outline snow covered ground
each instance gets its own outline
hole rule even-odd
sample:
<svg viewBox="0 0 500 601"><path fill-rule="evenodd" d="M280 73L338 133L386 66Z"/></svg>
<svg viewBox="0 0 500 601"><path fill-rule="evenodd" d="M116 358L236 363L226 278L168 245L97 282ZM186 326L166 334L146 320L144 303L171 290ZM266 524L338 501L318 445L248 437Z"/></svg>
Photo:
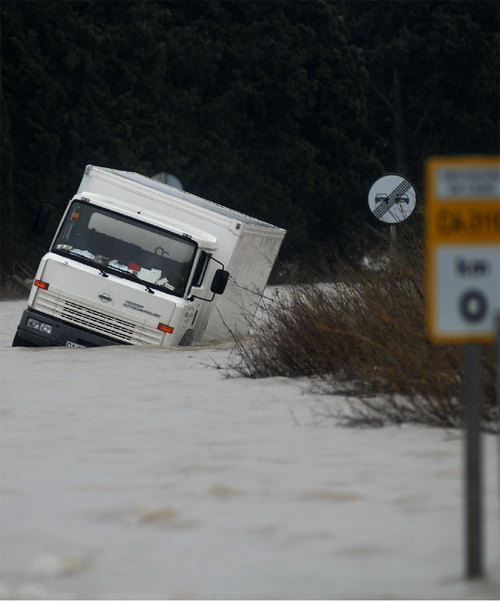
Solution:
<svg viewBox="0 0 500 601"><path fill-rule="evenodd" d="M230 347L162 350L134 347L25 349L9 347L25 301L0 302L1 412L0 598L162 599L357 598L498 598L500 594L500 548L496 437L485 435L485 578L475 581L464 580L462 448L461 432L412 426L353 429L339 427L332 421L318 421L315 409L326 400L308 393L308 381L274 378L257 381L226 377Z"/></svg>

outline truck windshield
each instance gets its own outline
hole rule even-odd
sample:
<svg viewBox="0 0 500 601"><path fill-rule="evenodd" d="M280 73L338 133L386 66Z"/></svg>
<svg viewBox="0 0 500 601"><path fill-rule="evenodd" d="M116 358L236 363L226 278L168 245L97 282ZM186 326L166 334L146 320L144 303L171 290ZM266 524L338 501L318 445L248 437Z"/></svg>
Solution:
<svg viewBox="0 0 500 601"><path fill-rule="evenodd" d="M82 202L73 202L60 228L52 248L55 253L71 257L81 262L92 265L104 271L142 282L149 288L156 288L180 296L184 294L196 250L196 244L189 239L119 214Z"/></svg>

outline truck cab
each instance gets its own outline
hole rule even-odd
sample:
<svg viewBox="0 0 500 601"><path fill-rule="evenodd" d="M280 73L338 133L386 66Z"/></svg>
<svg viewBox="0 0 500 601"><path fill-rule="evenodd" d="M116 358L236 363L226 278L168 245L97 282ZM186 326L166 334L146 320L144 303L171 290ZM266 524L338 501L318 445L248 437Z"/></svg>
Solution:
<svg viewBox="0 0 500 601"><path fill-rule="evenodd" d="M215 237L196 228L167 219L150 211L142 211L111 198L94 193L74 197L68 206L48 253L44 256L37 271L30 297L14 340L14 346L47 346L60 345L88 347L115 344L153 344L162 346L191 343L197 321L203 317L203 301L210 301L210 294L223 292L224 280L220 268L213 288L216 270L210 260L218 245Z"/></svg>

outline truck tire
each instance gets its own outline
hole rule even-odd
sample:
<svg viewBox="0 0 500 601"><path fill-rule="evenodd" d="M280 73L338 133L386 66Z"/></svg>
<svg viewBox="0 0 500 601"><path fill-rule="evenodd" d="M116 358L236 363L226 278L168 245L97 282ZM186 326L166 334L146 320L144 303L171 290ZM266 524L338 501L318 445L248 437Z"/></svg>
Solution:
<svg viewBox="0 0 500 601"><path fill-rule="evenodd" d="M194 331L195 330L191 329L185 332L181 339L179 343L179 346L191 346L193 338Z"/></svg>

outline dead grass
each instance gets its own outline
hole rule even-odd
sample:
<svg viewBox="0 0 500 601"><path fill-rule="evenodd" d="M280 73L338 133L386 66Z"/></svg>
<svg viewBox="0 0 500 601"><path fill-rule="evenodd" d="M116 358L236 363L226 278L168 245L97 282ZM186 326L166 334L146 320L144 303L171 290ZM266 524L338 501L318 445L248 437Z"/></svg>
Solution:
<svg viewBox="0 0 500 601"><path fill-rule="evenodd" d="M331 284L294 285L277 290L273 299L265 302L262 318L249 339L237 340L238 360L236 368L241 375L254 378L274 376L311 376L322 383L322 389L330 394L342 394L347 401L350 411L343 416L349 423L370 423L374 424L412 422L451 427L462 425L462 345L437 345L430 343L426 336L424 320L423 252L419 244L413 244L409 251L392 250L388 264L381 270L359 270L342 263L342 280ZM484 354L485 397L483 407L484 427L490 430L498 429L495 395L494 345L487 345Z"/></svg>

